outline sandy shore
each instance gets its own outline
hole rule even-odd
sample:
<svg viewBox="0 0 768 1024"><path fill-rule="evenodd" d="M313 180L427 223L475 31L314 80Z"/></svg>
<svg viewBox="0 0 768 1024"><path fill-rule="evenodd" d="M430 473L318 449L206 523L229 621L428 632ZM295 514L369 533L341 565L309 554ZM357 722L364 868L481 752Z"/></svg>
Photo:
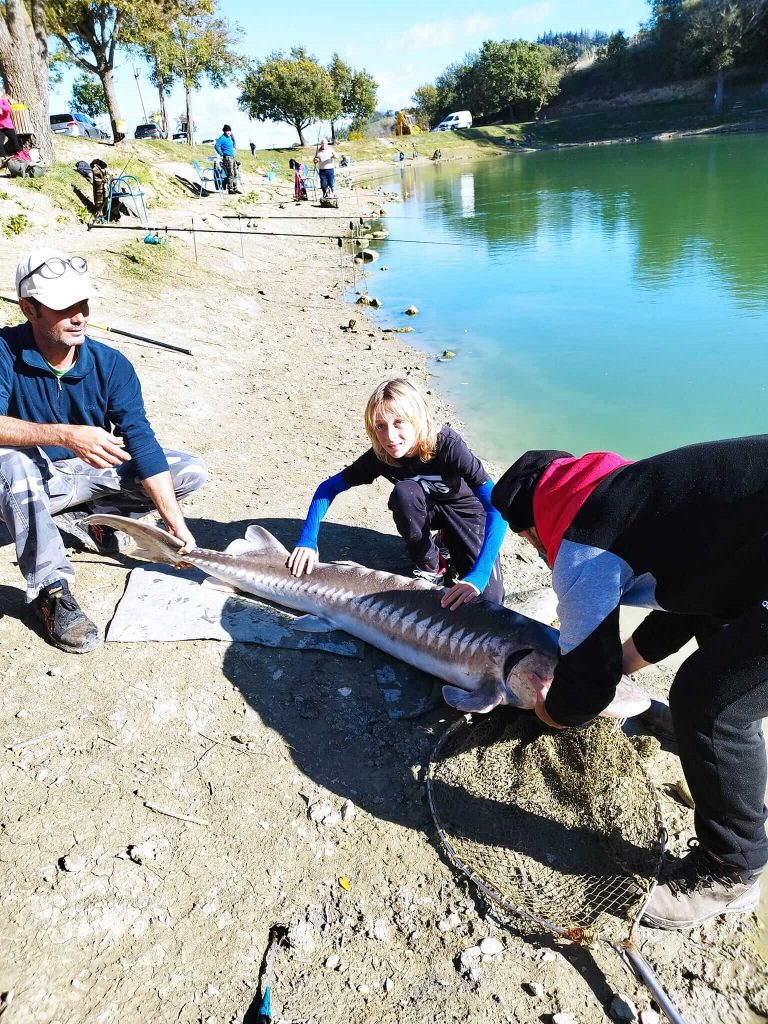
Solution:
<svg viewBox="0 0 768 1024"><path fill-rule="evenodd" d="M614 993L625 993L640 1010L650 1010L650 998L609 951L567 945L492 910L442 859L424 796L423 770L437 738L456 715L443 706L413 722L388 720L370 651L360 662L322 653L203 641L157 644L108 644L81 658L51 648L30 624L11 547L0 548L0 646L3 652L0 861L3 869L0 992L13 992L2 1022L240 1022L257 996L259 973L271 925L292 926L292 941L277 954L272 996L274 1019L281 1022L529 1022L567 1011L580 1024L606 1021ZM34 243L49 241L87 256L100 287L92 318L193 349L193 358L130 342L113 342L133 360L142 380L150 418L163 445L199 452L210 464L210 482L187 507L198 543L219 549L260 521L289 546L294 542L314 486L367 447L361 415L366 396L383 376L409 374L431 392L426 359L341 300L341 269L335 240L198 235L198 263L189 237L174 239L169 274L160 247L129 246L128 233L86 231L3 179L1 189L27 205L35 230L0 247L0 291L10 295L16 261ZM749 1024L768 1016L768 985L754 918L710 924L687 934L640 931L642 950L689 1021ZM386 506L386 488L379 485L343 494L334 504L320 540L324 559L352 558L393 571L407 567ZM134 562L75 553L77 598L102 628L109 622ZM671 794L681 772L676 758L651 740L644 747L675 848L690 835L692 812ZM544 585L548 575L510 535L503 551L508 593ZM179 200L156 214L166 222L215 226L227 200ZM483 963L479 983L462 971L459 957L486 937L498 937L505 951ZM296 214L289 194L256 183L263 213ZM345 218L376 199L370 192L342 190L340 209ZM156 851L137 864L127 849L147 842ZM346 814L316 821L309 811L320 804ZM659 670L647 684L661 694L670 675ZM306 222L285 219L279 230L306 232ZM440 417L456 422L437 394L430 395ZM186 821L152 810L148 803L206 823ZM303 205L316 227L329 216Z"/></svg>

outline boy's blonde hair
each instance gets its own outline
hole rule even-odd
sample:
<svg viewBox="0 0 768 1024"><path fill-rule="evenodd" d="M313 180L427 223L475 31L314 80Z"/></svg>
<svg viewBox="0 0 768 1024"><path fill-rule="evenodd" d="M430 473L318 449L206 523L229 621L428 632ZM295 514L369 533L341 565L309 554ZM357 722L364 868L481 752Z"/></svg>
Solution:
<svg viewBox="0 0 768 1024"><path fill-rule="evenodd" d="M375 429L375 423L378 416L385 408L409 421L416 431L417 454L422 462L427 462L434 456L437 442L438 429L429 412L421 392L409 380L398 378L380 383L367 402L365 413L365 426L374 452L378 459L389 465L397 465L398 460L393 458L379 443Z"/></svg>

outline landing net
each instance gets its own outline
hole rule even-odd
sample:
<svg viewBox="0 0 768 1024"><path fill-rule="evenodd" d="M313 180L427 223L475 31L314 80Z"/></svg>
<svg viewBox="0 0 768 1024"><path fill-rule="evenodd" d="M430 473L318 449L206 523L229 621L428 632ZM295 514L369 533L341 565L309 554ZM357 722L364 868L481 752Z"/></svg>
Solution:
<svg viewBox="0 0 768 1024"><path fill-rule="evenodd" d="M659 806L653 787L633 747L615 722L602 718L584 729L550 730L532 714L501 709L474 722L462 720L447 730L434 751L428 776L429 802L439 835L451 860L494 901L580 943L598 936L621 944L644 906L663 852L663 831Z"/></svg>

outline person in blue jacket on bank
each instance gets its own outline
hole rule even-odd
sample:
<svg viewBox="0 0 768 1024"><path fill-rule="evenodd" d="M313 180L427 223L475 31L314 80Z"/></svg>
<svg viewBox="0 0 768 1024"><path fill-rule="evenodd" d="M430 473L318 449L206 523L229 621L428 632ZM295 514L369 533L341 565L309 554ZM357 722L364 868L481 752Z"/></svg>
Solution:
<svg viewBox="0 0 768 1024"><path fill-rule="evenodd" d="M216 141L214 145L215 150L221 158L226 175L227 191L232 194L240 194L238 187L238 167L236 157L236 145L231 126L224 123L221 136Z"/></svg>
<svg viewBox="0 0 768 1024"><path fill-rule="evenodd" d="M460 578L441 595L441 606L453 610L479 596L503 604L504 594L499 552L506 530L504 519L489 500L494 485L479 459L473 454L461 436L447 424L439 428L430 415L420 391L407 379L395 379L380 383L368 401L365 412L365 425L372 447L348 467L322 483L314 494L300 538L286 563L294 576L311 573L318 559L317 543L320 524L335 496L352 487L369 484L382 475L394 485L388 505L414 565L413 575L442 586L453 575ZM432 531L438 531L438 544Z"/></svg>

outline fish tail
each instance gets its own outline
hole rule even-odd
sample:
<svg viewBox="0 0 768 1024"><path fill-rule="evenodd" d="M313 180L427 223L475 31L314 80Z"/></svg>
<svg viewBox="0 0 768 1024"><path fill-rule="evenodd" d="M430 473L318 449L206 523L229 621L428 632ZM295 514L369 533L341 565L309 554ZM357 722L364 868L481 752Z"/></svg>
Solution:
<svg viewBox="0 0 768 1024"><path fill-rule="evenodd" d="M87 525L105 525L129 536L134 540L136 546L131 554L144 559L176 565L184 558L178 554L183 542L156 526L126 517L108 514L93 514L81 520Z"/></svg>

